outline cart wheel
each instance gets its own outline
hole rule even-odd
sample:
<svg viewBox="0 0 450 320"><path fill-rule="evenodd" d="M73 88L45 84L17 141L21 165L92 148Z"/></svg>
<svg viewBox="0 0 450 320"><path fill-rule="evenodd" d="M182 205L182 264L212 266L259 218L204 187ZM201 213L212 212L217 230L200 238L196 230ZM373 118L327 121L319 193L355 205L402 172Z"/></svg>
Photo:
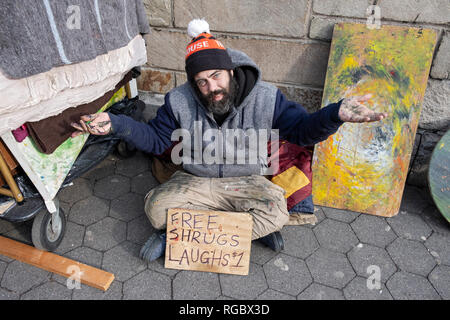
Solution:
<svg viewBox="0 0 450 320"><path fill-rule="evenodd" d="M122 141L119 142L117 146L117 151L120 156L124 158L128 158L133 156L136 152L137 151L136 148L130 146L129 144L122 140Z"/></svg>
<svg viewBox="0 0 450 320"><path fill-rule="evenodd" d="M38 249L46 251L54 251L59 245L64 237L66 225L66 218L63 211L60 207L58 213L59 218L56 228L53 228L52 215L46 209L42 209L36 216L34 219L32 227L32 241L34 246Z"/></svg>

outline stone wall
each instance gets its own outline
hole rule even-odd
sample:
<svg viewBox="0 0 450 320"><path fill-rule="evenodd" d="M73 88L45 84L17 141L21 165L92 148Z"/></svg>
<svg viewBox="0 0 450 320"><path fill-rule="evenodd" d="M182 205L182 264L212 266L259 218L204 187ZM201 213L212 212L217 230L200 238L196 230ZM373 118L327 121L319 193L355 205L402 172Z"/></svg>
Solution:
<svg viewBox="0 0 450 320"><path fill-rule="evenodd" d="M138 81L140 96L149 103L159 104L163 95L176 86L185 82L184 63L185 48L190 39L186 32L187 25L193 18L204 18L210 25L211 32L227 46L244 51L259 65L263 73L263 79L279 87L288 98L303 104L310 112L320 108L322 93L326 72L333 27L337 22L354 22L365 23L369 14L367 8L373 4L379 7L382 24L402 25L435 29L438 33L438 40L432 66L419 127L418 135L427 135L427 139L418 138L414 151L423 153L419 141L435 141L450 125L450 0L249 0L144 0L152 31L148 38L148 62L142 69L142 74ZM412 159L419 158L427 162L426 156L416 157L414 153ZM429 134L437 135L434 140L429 138Z"/></svg>

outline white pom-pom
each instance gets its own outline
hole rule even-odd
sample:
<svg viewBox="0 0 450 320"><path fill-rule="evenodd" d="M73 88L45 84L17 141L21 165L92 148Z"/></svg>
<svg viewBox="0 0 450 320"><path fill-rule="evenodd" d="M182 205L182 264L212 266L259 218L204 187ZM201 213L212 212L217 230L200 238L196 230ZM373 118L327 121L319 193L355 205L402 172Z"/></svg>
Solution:
<svg viewBox="0 0 450 320"><path fill-rule="evenodd" d="M187 32L190 37L194 38L201 34L205 32L210 33L209 24L203 19L193 19L188 25Z"/></svg>

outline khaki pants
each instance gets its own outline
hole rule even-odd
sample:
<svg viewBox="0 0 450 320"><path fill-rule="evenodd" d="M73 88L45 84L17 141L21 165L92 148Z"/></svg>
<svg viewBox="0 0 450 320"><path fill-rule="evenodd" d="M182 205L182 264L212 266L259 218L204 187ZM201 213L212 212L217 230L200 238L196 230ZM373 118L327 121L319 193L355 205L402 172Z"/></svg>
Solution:
<svg viewBox="0 0 450 320"><path fill-rule="evenodd" d="M179 208L221 211L246 212L253 216L253 227L252 240L257 239L273 232L278 231L289 221L289 215L283 189L262 176L253 176L222 178L210 178L198 177L178 170L168 181L151 190L145 197L145 211L152 225L157 229L165 229L167 219L167 210L171 208Z"/></svg>

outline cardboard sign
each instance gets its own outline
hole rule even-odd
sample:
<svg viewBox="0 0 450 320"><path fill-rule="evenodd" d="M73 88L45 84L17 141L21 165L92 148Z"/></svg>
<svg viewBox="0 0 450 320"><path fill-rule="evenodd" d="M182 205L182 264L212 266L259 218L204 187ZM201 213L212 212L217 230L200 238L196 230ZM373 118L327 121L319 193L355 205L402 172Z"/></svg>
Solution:
<svg viewBox="0 0 450 320"><path fill-rule="evenodd" d="M165 257L165 267L168 268L243 275L248 275L249 268L252 230L253 221L250 214L239 212L209 211L202 210L180 209L168 209L167 226L167 241Z"/></svg>

